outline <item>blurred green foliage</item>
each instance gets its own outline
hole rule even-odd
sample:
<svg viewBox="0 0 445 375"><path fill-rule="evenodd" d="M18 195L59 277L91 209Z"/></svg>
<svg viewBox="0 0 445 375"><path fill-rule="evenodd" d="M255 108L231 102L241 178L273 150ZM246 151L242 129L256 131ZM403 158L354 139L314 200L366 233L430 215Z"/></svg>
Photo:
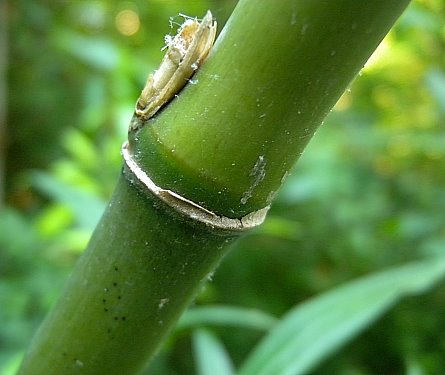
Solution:
<svg viewBox="0 0 445 375"><path fill-rule="evenodd" d="M197 305L224 304L251 308L279 317L297 303L359 276L395 265L445 252L445 3L441 0L415 0L328 117L287 180L265 224L238 242L196 300ZM155 69L162 56L163 35L173 32L167 20L180 21L179 13L199 16L210 8L222 26L236 3L232 0L192 1L36 1L19 0L7 3L9 49L7 65L7 107L6 150L1 150L6 166L0 179L6 200L0 204L0 374L11 374L39 323L56 299L74 263L83 249L112 191L121 166L120 149L135 102L149 72ZM425 296L407 299L317 370L316 374L396 374L400 373L433 374L445 373L445 287L443 283ZM152 365L150 374L195 374L190 334L179 329ZM208 331L197 331L194 338L212 344L213 333L222 340L237 367L264 333L259 330L221 325Z"/></svg>

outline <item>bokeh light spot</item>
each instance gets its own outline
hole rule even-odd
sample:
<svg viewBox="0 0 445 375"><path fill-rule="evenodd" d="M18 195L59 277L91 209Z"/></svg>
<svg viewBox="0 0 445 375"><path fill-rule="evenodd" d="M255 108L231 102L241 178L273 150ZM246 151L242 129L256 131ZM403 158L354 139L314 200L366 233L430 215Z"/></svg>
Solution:
<svg viewBox="0 0 445 375"><path fill-rule="evenodd" d="M116 27L118 31L122 34L126 36L130 36L135 34L139 30L140 26L140 22L139 15L133 10L126 9L121 11L116 15L115 22Z"/></svg>

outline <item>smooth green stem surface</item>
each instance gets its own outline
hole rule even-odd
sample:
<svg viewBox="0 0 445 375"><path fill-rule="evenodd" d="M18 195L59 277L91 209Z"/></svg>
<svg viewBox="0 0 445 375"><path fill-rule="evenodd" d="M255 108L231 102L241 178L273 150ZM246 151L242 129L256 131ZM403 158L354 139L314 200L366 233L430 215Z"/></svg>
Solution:
<svg viewBox="0 0 445 375"><path fill-rule="evenodd" d="M207 278L227 250L226 244L235 236L219 231L213 231L188 219L177 217L166 207L154 200L122 176L110 203L92 238L86 253L82 256L71 277L62 298L41 327L33 342L19 373L23 375L68 375L72 374L107 375L134 374L141 370L149 357L153 355L165 335L193 297L197 289Z"/></svg>
<svg viewBox="0 0 445 375"><path fill-rule="evenodd" d="M368 1L346 0L295 0L263 1L241 0L217 41L207 61L176 99L136 134L132 141L136 156L159 185L177 192L215 212L231 217L239 217L268 205L285 177L324 118L410 1L406 0L382 0Z"/></svg>

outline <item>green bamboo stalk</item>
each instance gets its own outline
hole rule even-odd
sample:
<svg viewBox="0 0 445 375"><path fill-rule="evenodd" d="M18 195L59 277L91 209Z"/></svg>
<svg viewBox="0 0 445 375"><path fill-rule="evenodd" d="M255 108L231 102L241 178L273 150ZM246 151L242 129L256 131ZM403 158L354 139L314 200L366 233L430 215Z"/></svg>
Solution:
<svg viewBox="0 0 445 375"><path fill-rule="evenodd" d="M227 245L251 226L258 224L285 176L325 116L409 2L405 0L377 0L372 2L292 0L270 1L241 0L207 61L179 96L149 121L136 117L131 122L137 129L129 132L129 143L123 150L126 162L110 203L72 275L61 299L36 334L19 372L23 375L80 374L136 374L155 353L163 339L184 309L227 251ZM160 187L171 190L186 199L181 200L156 188L148 191L147 175Z"/></svg>
<svg viewBox="0 0 445 375"><path fill-rule="evenodd" d="M225 216L239 217L270 203L283 180L324 118L372 53L409 1L405 0L356 1L352 0L318 0L250 1L240 1L206 63L194 78L195 85L187 85L176 100L135 135L134 148L139 163L159 185L173 190Z"/></svg>

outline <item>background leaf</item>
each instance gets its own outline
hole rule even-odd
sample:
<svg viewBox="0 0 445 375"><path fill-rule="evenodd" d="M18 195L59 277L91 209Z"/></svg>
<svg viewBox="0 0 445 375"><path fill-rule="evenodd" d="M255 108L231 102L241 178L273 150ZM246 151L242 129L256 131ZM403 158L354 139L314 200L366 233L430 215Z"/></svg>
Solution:
<svg viewBox="0 0 445 375"><path fill-rule="evenodd" d="M222 344L213 334L208 331L200 329L195 331L193 335L193 341L195 361L197 366L197 374L202 375L230 375L234 374L233 367L229 357Z"/></svg>
<svg viewBox="0 0 445 375"><path fill-rule="evenodd" d="M325 358L357 334L385 312L403 296L422 292L441 279L445 274L445 258L441 257L418 262L375 274L352 282L312 299L291 311L283 320L259 345L248 359L240 371L239 375L281 375L304 374L310 371Z"/></svg>
<svg viewBox="0 0 445 375"><path fill-rule="evenodd" d="M203 307L195 307L190 309L182 316L177 325L176 330L181 330L199 326L225 326L240 327L263 331L267 331L275 325L278 320L274 317L266 313L259 310L242 308L229 306L205 306Z"/></svg>

